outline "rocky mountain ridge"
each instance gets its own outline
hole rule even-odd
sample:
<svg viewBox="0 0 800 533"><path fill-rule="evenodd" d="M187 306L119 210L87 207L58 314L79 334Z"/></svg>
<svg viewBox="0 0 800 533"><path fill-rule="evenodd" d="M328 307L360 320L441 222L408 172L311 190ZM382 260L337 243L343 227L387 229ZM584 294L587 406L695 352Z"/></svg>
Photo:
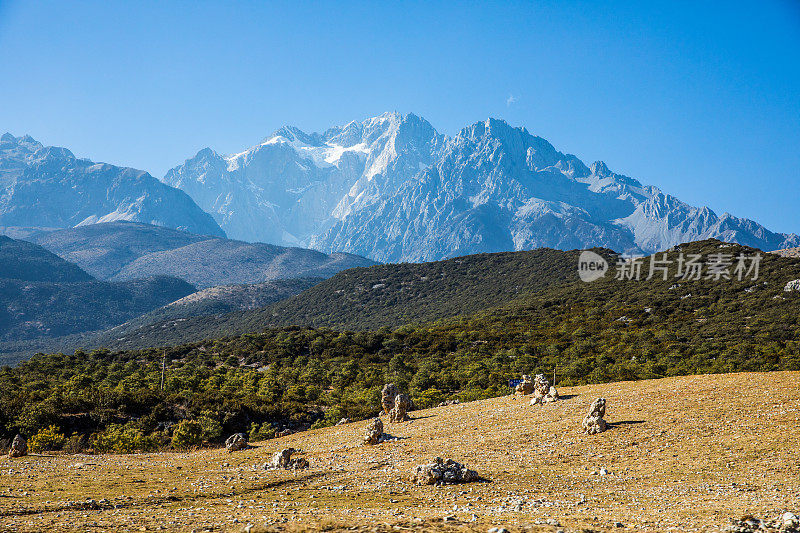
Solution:
<svg viewBox="0 0 800 533"><path fill-rule="evenodd" d="M127 221L116 221L55 230L28 228L0 228L0 232L32 242L79 266L90 274L100 279L114 281L125 281L157 275L169 275L183 279L201 289L220 285L260 283L271 280L310 277L328 278L343 269L374 265L373 261L346 253L325 254L315 250L258 243L250 243L204 235L199 235L163 227Z"/></svg>
<svg viewBox="0 0 800 533"><path fill-rule="evenodd" d="M694 207L637 180L611 171L601 160L588 166L574 156L560 152L544 139L496 118L476 123L461 130L454 138L440 134L424 119L411 114L388 113L310 135L294 127L283 127L258 145L226 157L207 148L166 174L163 181L185 191L234 238L306 246L325 251L347 251L383 262L428 261L475 253L533 249L539 247L569 249L602 246L621 252L639 254L655 252L683 242L714 238L769 250L800 245L799 236L772 232L755 222L725 214L719 216L707 207Z"/></svg>
<svg viewBox="0 0 800 533"><path fill-rule="evenodd" d="M141 222L190 231L197 234L224 237L224 233L211 217L196 205L186 193L164 184L144 171L78 158L66 148L45 146L29 136L16 137L8 133L0 136L0 226L67 228L91 224L124 220Z"/></svg>

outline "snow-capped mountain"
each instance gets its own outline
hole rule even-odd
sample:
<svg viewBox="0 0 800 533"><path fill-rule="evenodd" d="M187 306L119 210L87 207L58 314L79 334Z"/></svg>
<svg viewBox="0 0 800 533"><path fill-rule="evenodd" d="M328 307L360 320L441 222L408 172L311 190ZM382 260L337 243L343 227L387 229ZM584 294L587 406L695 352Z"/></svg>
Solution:
<svg viewBox="0 0 800 533"><path fill-rule="evenodd" d="M627 253L651 253L682 242L713 237L770 250L800 245L798 236L773 233L753 221L694 207L632 178L613 173L600 161L587 166L574 156L557 151L548 141L493 118L470 125L451 138L438 133L425 119L412 115L388 114L309 135L292 126L280 129L261 143L241 153L223 156L207 148L166 174L164 181L187 192L202 207L211 213L231 238L306 246L325 251L346 251L386 262L434 260L472 253L528 249L544 246L563 249L603 246Z"/></svg>
<svg viewBox="0 0 800 533"><path fill-rule="evenodd" d="M203 234L223 237L224 233L210 215L199 208L185 192L166 185L145 172L77 158L66 148L46 147L29 136L16 137L6 132L0 139L0 226L25 226L65 228L95 223L124 220L148 223Z"/></svg>
<svg viewBox="0 0 800 533"><path fill-rule="evenodd" d="M426 121L412 115L405 117L393 114L386 114L360 123L354 121L343 127L331 129L322 134L307 134L294 127L283 127L263 142L241 153L223 156L208 148L167 173L163 181L188 193L204 209L212 214L228 235L244 240L305 246L340 220L367 205L396 192L408 178L433 162L434 155L445 140Z"/></svg>

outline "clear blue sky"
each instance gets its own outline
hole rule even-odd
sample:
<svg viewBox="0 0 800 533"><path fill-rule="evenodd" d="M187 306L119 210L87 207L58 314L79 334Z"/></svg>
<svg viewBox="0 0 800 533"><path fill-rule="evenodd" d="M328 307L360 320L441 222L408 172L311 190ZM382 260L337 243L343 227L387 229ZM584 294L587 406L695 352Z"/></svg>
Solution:
<svg viewBox="0 0 800 533"><path fill-rule="evenodd" d="M145 169L158 177L206 145L226 154L248 147L282 125L291 123L311 132L391 110L417 113L447 135L488 116L501 117L549 140L561 151L573 153L587 162L604 159L611 169L658 186L686 201L754 219L777 231L800 232L800 1L768 0L745 2L579 2L463 3L143 2L49 2L0 0L0 131L32 135L44 143L68 147L79 156Z"/></svg>

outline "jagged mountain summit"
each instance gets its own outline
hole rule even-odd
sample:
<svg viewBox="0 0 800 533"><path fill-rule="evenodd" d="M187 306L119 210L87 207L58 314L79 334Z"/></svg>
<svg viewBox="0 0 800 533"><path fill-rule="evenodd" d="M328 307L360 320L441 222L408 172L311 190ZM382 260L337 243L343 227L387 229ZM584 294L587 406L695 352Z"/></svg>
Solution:
<svg viewBox="0 0 800 533"><path fill-rule="evenodd" d="M46 147L29 136L16 137L7 133L0 137L0 225L66 228L102 222L135 221L189 231L193 233L224 237L224 233L209 214L200 209L186 193L166 185L143 171L77 158L66 148Z"/></svg>
<svg viewBox="0 0 800 533"><path fill-rule="evenodd" d="M207 147L180 166L168 171L163 181L188 193L202 208L211 213L229 235L239 239L305 247L321 234L352 213L397 191L405 181L433 162L445 139L428 122L412 115L385 114L379 117L331 129L321 134L307 134L294 127L283 127L263 142L241 153L223 156Z"/></svg>
<svg viewBox="0 0 800 533"><path fill-rule="evenodd" d="M588 166L574 156L557 151L549 142L495 118L475 123L451 138L437 132L426 120L411 114L390 113L310 135L290 126L280 129L261 143L241 153L223 156L207 148L166 174L163 181L187 192L232 238L312 247L326 252L343 250L384 262L435 260L473 253L531 249L543 246L564 249L601 246L628 253L651 253L682 242L713 238L770 250L800 245L799 236L771 232L755 222L689 205L655 188L609 170L601 161Z"/></svg>

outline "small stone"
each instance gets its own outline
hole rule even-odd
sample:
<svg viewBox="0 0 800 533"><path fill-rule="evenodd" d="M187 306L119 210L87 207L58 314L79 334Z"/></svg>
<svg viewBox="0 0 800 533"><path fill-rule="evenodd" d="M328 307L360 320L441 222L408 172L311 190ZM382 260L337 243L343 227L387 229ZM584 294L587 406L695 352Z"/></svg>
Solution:
<svg viewBox="0 0 800 533"><path fill-rule="evenodd" d="M271 462L264 465L264 468L279 469L290 469L295 470L308 468L310 463L304 458L291 458L292 455L298 451L293 448L287 448L273 455Z"/></svg>
<svg viewBox="0 0 800 533"><path fill-rule="evenodd" d="M527 395L531 394L534 390L534 383L531 379L529 375L522 374L522 382L516 385L515 389L515 393L522 395Z"/></svg>
<svg viewBox="0 0 800 533"><path fill-rule="evenodd" d="M406 421L410 419L407 414L407 412L411 407L411 401L408 395L401 393L395 397L394 407L389 412L389 420L394 423Z"/></svg>
<svg viewBox="0 0 800 533"><path fill-rule="evenodd" d="M589 414L584 418L582 424L584 433L591 435L605 431L607 429L607 425L603 417L604 417L606 408L606 402L605 398L598 398L591 404Z"/></svg>
<svg viewBox="0 0 800 533"><path fill-rule="evenodd" d="M249 446L247 438L244 433L236 433L230 436L229 436L225 443L226 449L230 453L247 449Z"/></svg>
<svg viewBox="0 0 800 533"><path fill-rule="evenodd" d="M384 427L381 419L377 417L367 426L364 438L364 444L375 445L384 441L387 436L383 431Z"/></svg>
<svg viewBox="0 0 800 533"><path fill-rule="evenodd" d="M449 399L451 400L447 400L440 402L437 406L437 407L441 407L453 405L457 405L461 402L460 401L459 399Z"/></svg>
<svg viewBox="0 0 800 533"><path fill-rule="evenodd" d="M9 450L9 457L14 458L21 457L27 455L28 449L27 440L23 437L17 433L12 442L11 446Z"/></svg>
<svg viewBox="0 0 800 533"><path fill-rule="evenodd" d="M383 386L381 397L381 401L384 414L388 415L390 411L394 408L396 396L400 393L397 387L394 383L390 383Z"/></svg>

